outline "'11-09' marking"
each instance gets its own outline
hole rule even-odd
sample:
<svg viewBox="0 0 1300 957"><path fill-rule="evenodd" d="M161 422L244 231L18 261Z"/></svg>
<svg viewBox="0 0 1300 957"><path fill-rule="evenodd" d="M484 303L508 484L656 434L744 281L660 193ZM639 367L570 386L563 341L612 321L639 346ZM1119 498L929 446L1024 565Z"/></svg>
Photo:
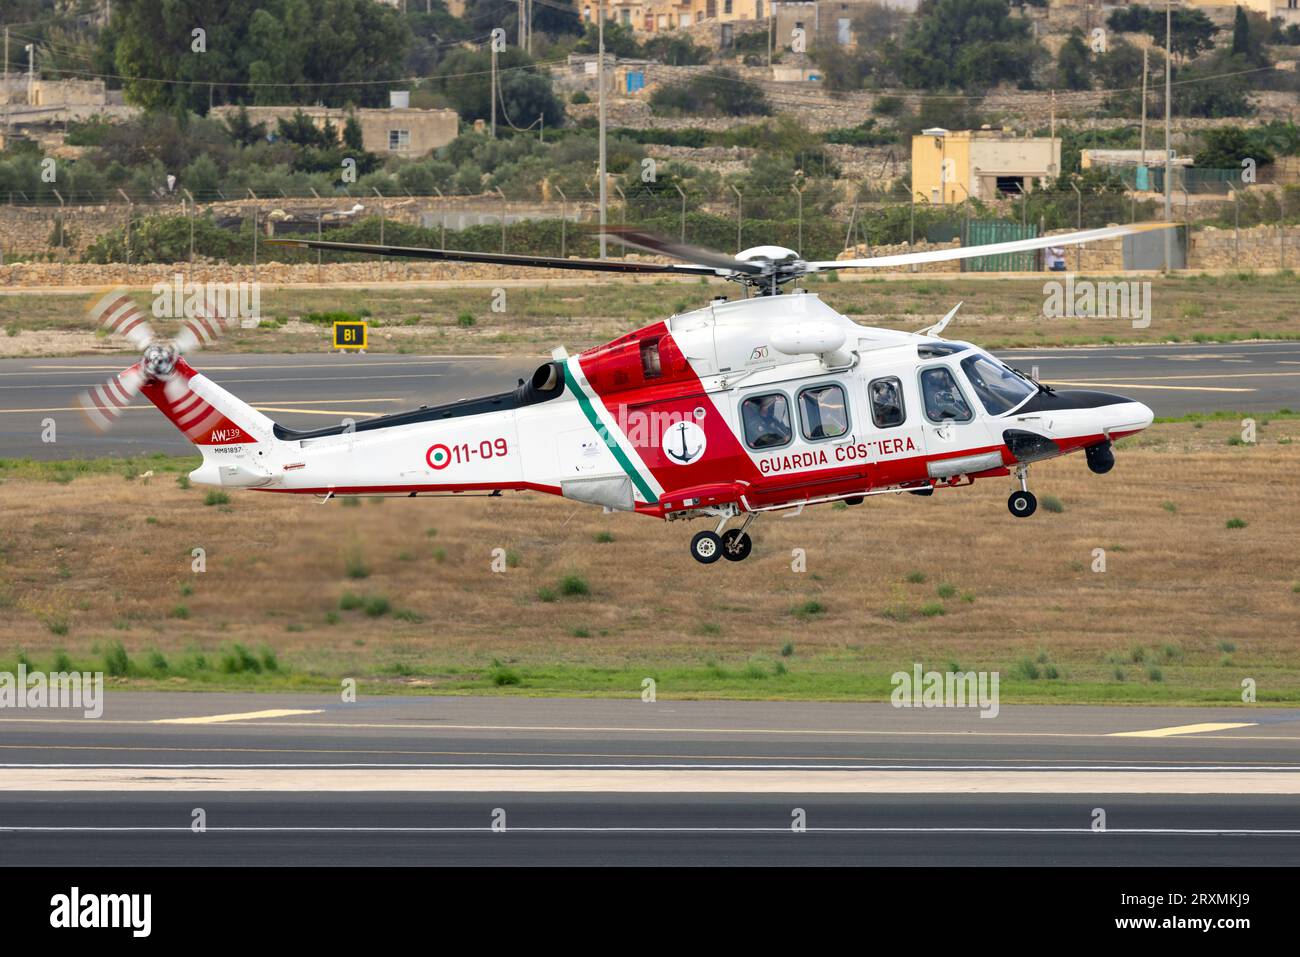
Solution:
<svg viewBox="0 0 1300 957"><path fill-rule="evenodd" d="M430 467L436 470L441 470L452 464L466 464L476 457L484 460L496 457L505 457L508 453L508 446L505 438L483 439L476 447L470 443L462 443L449 446L441 443L430 447L426 454L426 460Z"/></svg>

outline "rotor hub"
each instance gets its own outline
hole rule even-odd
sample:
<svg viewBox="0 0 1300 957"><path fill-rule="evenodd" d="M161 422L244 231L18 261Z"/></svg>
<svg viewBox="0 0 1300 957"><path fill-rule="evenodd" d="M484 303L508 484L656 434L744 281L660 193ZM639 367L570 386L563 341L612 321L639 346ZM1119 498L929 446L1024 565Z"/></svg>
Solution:
<svg viewBox="0 0 1300 957"><path fill-rule="evenodd" d="M151 343L144 351L142 359L142 368L148 378L161 379L171 376L178 358L178 354L173 346L161 343Z"/></svg>

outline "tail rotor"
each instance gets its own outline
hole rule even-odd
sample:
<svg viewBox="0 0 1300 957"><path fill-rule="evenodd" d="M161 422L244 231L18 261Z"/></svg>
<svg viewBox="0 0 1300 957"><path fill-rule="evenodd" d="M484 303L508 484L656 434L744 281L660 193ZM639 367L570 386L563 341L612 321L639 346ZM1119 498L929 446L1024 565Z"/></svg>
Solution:
<svg viewBox="0 0 1300 957"><path fill-rule="evenodd" d="M213 345L233 324L224 317L200 313L187 320L173 340L159 338L141 309L132 302L126 290L120 288L108 292L91 307L90 314L98 326L110 335L119 336L141 351L140 361L101 384L81 393L77 400L93 427L102 433L114 426L131 402L148 385L161 385L170 406L185 415L187 426L200 427L209 419L205 413L213 411L190 388L187 376L177 374L177 362L183 356Z"/></svg>

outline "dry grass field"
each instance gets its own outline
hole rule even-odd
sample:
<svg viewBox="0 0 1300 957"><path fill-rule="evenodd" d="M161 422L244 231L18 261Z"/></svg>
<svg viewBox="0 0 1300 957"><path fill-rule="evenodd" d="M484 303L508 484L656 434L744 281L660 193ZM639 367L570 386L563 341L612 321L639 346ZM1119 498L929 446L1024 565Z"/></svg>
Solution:
<svg viewBox="0 0 1300 957"><path fill-rule="evenodd" d="M558 342L573 351L599 344L668 314L700 307L713 295L739 295L735 287L725 283L594 281L586 283L505 283L504 311L493 311L494 285L436 287L399 285L376 288L267 288L261 299L262 326L234 332L223 342L222 350L238 352L329 351L329 326L300 321L304 315L342 310L369 317L371 352L545 354ZM953 333L992 348L1081 344L1300 338L1300 286L1292 273L1151 277L1149 326L1135 329L1128 318L1044 318L1044 282L1060 280L1048 274L1032 279L948 277L872 278L848 281L809 280L807 286L836 308L864 324L915 331L934 322L960 300L965 304ZM94 296L83 294L16 293L0 296L0 356L65 355L124 350L124 344L96 336L84 311ZM143 289L135 297L147 309L153 298Z"/></svg>
<svg viewBox="0 0 1300 957"><path fill-rule="evenodd" d="M1004 700L1237 702L1244 677L1256 680L1260 702L1300 704L1300 443L1300 419L1285 416L1261 424L1258 445L1230 444L1240 427L1232 421L1163 424L1124 444L1111 475L1092 476L1079 456L1039 465L1031 478L1041 506L1030 520L1014 520L1004 507L1010 480L991 480L929 498L878 496L855 508L821 506L796 517L765 516L755 527L755 553L746 563L697 566L685 546L700 523L670 525L545 497L342 500L321 506L311 498L234 492L226 503L178 480L195 462L185 459L85 463L81 472L62 465L0 463L0 670L17 666L106 668L118 683L144 687L329 687L351 675L371 689L637 695L643 677L655 676L661 696L884 698L892 672L913 667L1000 670ZM195 547L206 552L206 571L191 571ZM794 549L806 552L806 572L792 571ZM493 549L503 549L505 572L492 571ZM1105 571L1093 571L1097 549L1105 549Z"/></svg>

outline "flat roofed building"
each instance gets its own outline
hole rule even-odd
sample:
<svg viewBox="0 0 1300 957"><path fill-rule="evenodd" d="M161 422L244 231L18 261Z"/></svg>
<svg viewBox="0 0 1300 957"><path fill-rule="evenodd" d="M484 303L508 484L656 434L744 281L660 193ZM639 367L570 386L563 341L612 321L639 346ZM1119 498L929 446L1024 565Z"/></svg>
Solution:
<svg viewBox="0 0 1300 957"><path fill-rule="evenodd" d="M328 122L333 124L340 138L349 116L355 116L361 129L363 145L366 151L383 155L421 156L450 143L458 137L459 117L454 109L364 108L350 111L338 108L282 106L248 106L248 118L254 124L265 123L268 133L274 133L280 119L290 120L300 109L320 129ZM213 109L211 115L222 119L238 114L240 106L221 106Z"/></svg>
<svg viewBox="0 0 1300 957"><path fill-rule="evenodd" d="M916 201L938 204L961 203L967 198L987 200L1030 192L1043 180L1054 179L1060 171L1061 139L1048 137L1022 137L1000 130L950 131L934 127L912 138L912 189Z"/></svg>

